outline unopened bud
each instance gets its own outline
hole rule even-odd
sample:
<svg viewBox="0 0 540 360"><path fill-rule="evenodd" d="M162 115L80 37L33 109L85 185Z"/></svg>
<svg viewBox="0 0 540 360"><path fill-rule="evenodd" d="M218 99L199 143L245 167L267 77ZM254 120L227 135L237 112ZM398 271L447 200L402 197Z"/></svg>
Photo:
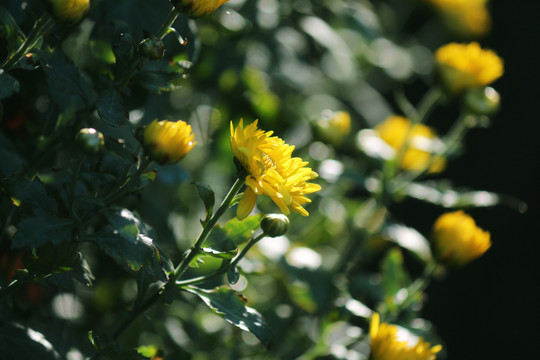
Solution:
<svg viewBox="0 0 540 360"><path fill-rule="evenodd" d="M475 114L480 115L492 115L498 111L500 106L500 96L498 92L491 87L486 87L482 88L472 89L466 91L464 98L464 103L468 110Z"/></svg>
<svg viewBox="0 0 540 360"><path fill-rule="evenodd" d="M158 60L163 57L165 48L162 40L157 37L150 37L152 38L147 38L142 41L139 45L139 51L140 55L150 60Z"/></svg>
<svg viewBox="0 0 540 360"><path fill-rule="evenodd" d="M79 131L76 137L76 141L83 151L89 155L96 155L102 152L104 147L104 138L103 134L95 129L91 128L84 128Z"/></svg>
<svg viewBox="0 0 540 360"><path fill-rule="evenodd" d="M66 23L74 23L79 21L85 16L89 9L90 5L90 0L49 0L51 7L51 12L54 18L58 21Z"/></svg>
<svg viewBox="0 0 540 360"><path fill-rule="evenodd" d="M288 231L289 225L289 220L286 215L280 214L267 214L261 219L260 226L266 236L272 237L276 237L284 235Z"/></svg>

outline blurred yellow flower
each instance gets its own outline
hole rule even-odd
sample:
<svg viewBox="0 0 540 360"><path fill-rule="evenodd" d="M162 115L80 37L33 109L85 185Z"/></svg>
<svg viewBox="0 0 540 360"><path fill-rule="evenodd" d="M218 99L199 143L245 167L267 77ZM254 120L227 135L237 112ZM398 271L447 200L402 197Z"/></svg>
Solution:
<svg viewBox="0 0 540 360"><path fill-rule="evenodd" d="M172 163L180 161L195 145L194 137L191 126L181 120L176 122L168 121L159 121L155 120L145 128L143 135L143 145L147 153L151 159L161 164Z"/></svg>
<svg viewBox="0 0 540 360"><path fill-rule="evenodd" d="M70 23L79 21L88 11L90 6L90 0L49 0L52 7L52 14L57 20Z"/></svg>
<svg viewBox="0 0 540 360"><path fill-rule="evenodd" d="M476 226L475 220L461 210L459 211L444 214L437 219L434 225L433 232L433 240L437 257L443 262L454 265L463 265L477 258L486 252L491 245L490 237L490 233L483 230Z"/></svg>
<svg viewBox="0 0 540 360"><path fill-rule="evenodd" d="M288 215L292 210L304 216L310 215L301 205L311 201L305 195L321 190L319 185L307 182L319 176L311 168L305 167L308 163L297 157L291 157L295 146L288 145L281 139L272 135L273 131L265 132L257 128L258 120L244 128L242 119L239 124L235 129L231 121L230 127L231 131L230 143L234 154L247 172L245 180L247 186L237 209L237 217L242 220L250 213L255 206L257 195L265 195L271 198L280 209L282 213Z"/></svg>
<svg viewBox="0 0 540 360"><path fill-rule="evenodd" d="M435 173L443 171L446 166L446 160L439 156L433 155L434 142L439 141L433 129L423 124L417 124L411 127L411 121L405 117L399 116L391 116L374 128L378 136L399 153L403 151L401 160L399 164L400 168L406 170L423 171L429 166L428 172ZM400 150L405 146L408 146L405 150Z"/></svg>
<svg viewBox="0 0 540 360"><path fill-rule="evenodd" d="M487 6L488 0L427 0L443 17L444 23L452 30L457 33L468 36L478 36L486 34L489 30L491 26L491 18Z"/></svg>
<svg viewBox="0 0 540 360"><path fill-rule="evenodd" d="M435 360L437 353L441 351L442 347L441 345L431 347L431 343L425 342L421 337L413 347L406 341L399 340L398 327L387 323L380 323L380 317L378 313L374 313L371 320L369 333L371 342L371 351L370 360Z"/></svg>
<svg viewBox="0 0 540 360"><path fill-rule="evenodd" d="M181 12L187 16L191 18L197 18L207 16L229 0L171 0L172 4Z"/></svg>
<svg viewBox="0 0 540 360"><path fill-rule="evenodd" d="M329 110L325 110L316 124L316 129L320 137L324 140L334 145L339 145L350 132L351 124L351 118L349 113L345 111L341 111L333 112Z"/></svg>
<svg viewBox="0 0 540 360"><path fill-rule="evenodd" d="M503 75L503 60L492 50L482 49L477 42L472 42L467 44L451 43L441 47L436 52L435 57L442 83L447 89L456 94L460 93L467 89L482 87L488 85Z"/></svg>

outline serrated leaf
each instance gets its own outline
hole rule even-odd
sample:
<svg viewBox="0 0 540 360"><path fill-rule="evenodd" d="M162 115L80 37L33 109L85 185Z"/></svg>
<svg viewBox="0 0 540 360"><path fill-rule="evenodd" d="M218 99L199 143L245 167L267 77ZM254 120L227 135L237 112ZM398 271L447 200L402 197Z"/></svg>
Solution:
<svg viewBox="0 0 540 360"><path fill-rule="evenodd" d="M47 340L43 334L31 329L15 323L4 323L0 325L0 359L29 359L52 360L60 359L59 355L54 349L51 343Z"/></svg>
<svg viewBox="0 0 540 360"><path fill-rule="evenodd" d="M12 240L12 248L17 248L26 247L37 248L46 244L51 243L55 245L72 240L73 223L71 219L61 219L51 214L45 212L39 209L35 209L35 216L23 219L17 226L17 231Z"/></svg>
<svg viewBox="0 0 540 360"><path fill-rule="evenodd" d="M13 93L18 92L20 88L20 84L17 80L2 69L0 69L0 100L10 97Z"/></svg>
<svg viewBox="0 0 540 360"><path fill-rule="evenodd" d="M270 346L272 338L271 331L261 314L252 308L246 306L235 291L227 287L223 286L211 290L207 290L194 287L189 287L184 290L197 295L217 314L223 316L225 320L243 330L253 333L266 347Z"/></svg>
<svg viewBox="0 0 540 360"><path fill-rule="evenodd" d="M134 80L138 82L143 87L148 90L156 93L160 93L164 91L169 91L176 88L175 84L177 79L181 78L183 72L180 68L174 69L169 62L162 60L159 61L145 62L140 72L139 72L134 76Z"/></svg>
<svg viewBox="0 0 540 360"><path fill-rule="evenodd" d="M69 63L59 51L55 51L51 53L46 51L40 51L42 67L47 77L47 82L49 86L51 96L60 107L65 110L68 109L75 111L91 107L95 100L95 95L88 82L75 67L73 64Z"/></svg>
<svg viewBox="0 0 540 360"><path fill-rule="evenodd" d="M172 268L169 262L161 253L153 241L153 239L140 231L146 227L144 225L136 215L127 209L122 209L117 212L108 212L105 215L110 224L106 226L99 231L86 237L87 240L95 243L107 254L120 264L134 271L138 271L142 269L155 280L166 281L168 278L168 273Z"/></svg>
<svg viewBox="0 0 540 360"><path fill-rule="evenodd" d="M113 88L104 91L99 94L96 101L96 105L98 113L102 120L111 126L116 127L120 126L126 123L127 119L127 114L123 106L123 101L121 96L119 92Z"/></svg>
<svg viewBox="0 0 540 360"><path fill-rule="evenodd" d="M38 209L44 212L55 213L57 212L57 202L49 196L43 183L37 176L31 181L24 179L19 179L2 183L2 186L10 197L17 200L20 206L28 206L35 210Z"/></svg>
<svg viewBox="0 0 540 360"><path fill-rule="evenodd" d="M195 182L194 184L197 188L199 195L203 201L206 211L206 218L202 222L203 226L206 224L212 215L215 202L215 196L214 192L211 187L207 184L200 182Z"/></svg>

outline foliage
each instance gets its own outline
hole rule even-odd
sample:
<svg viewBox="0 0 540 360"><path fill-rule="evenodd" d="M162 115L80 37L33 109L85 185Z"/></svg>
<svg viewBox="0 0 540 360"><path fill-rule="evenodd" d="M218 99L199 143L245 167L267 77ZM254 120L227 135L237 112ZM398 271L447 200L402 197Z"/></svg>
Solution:
<svg viewBox="0 0 540 360"><path fill-rule="evenodd" d="M429 171L437 158L447 161L465 153L463 139L470 129L486 127L498 103L498 94L481 86L459 95L445 92L438 82L434 53L437 48L452 40L467 40L462 32L452 33L427 5L419 1L316 0L310 1L232 0L216 10L216 1L193 1L210 16L192 20L164 0L92 0L88 14L76 23L56 22L46 2L6 0L0 8L0 358L90 359L367 359L369 355L369 320L375 311L383 320L437 345L444 341L421 312L429 282L449 271L431 249L430 228L405 223L393 211L396 203L437 208L430 223L447 209L483 207L504 203L519 208L520 202L510 197L479 190L455 188L443 172ZM304 175L323 189L300 200L309 211L308 218L295 213L272 239L259 229L262 216L280 210L270 199L259 195L254 213L239 221L234 208L243 196L245 170L235 158L229 142L231 121L236 125L242 117L247 125L259 118L258 126L295 146L294 156L306 160L320 178ZM152 162L151 150L141 144L145 128L156 119L189 122L197 141L172 150L180 163ZM405 116L412 125L434 127L419 144L407 129L395 150L377 134L377 125L392 115ZM420 167L407 168L400 163L410 150L424 159ZM160 132L155 137L173 144L180 135ZM176 2L179 9L191 8L188 0ZM91 138L76 135L82 132L99 136Z"/></svg>

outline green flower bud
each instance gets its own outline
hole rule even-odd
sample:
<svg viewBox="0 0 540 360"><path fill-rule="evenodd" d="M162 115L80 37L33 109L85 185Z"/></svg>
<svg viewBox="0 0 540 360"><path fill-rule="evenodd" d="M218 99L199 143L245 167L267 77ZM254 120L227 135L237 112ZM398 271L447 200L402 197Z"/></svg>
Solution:
<svg viewBox="0 0 540 360"><path fill-rule="evenodd" d="M103 134L95 129L91 128L84 128L79 131L76 137L76 141L82 150L89 155L96 155L102 152L104 147L104 138Z"/></svg>
<svg viewBox="0 0 540 360"><path fill-rule="evenodd" d="M287 231L289 227L289 220L286 215L278 214L267 214L261 219L260 226L266 236L272 237L276 237L284 235Z"/></svg>
<svg viewBox="0 0 540 360"><path fill-rule="evenodd" d="M150 37L152 38L147 38L142 41L139 45L139 52L141 56L146 58L150 60L158 60L163 57L165 48L162 40L157 37Z"/></svg>
<svg viewBox="0 0 540 360"><path fill-rule="evenodd" d="M471 89L466 91L464 98L464 103L467 109L473 113L479 115L492 115L497 112L500 106L500 96L498 92L494 89L490 87L485 87L483 88Z"/></svg>

